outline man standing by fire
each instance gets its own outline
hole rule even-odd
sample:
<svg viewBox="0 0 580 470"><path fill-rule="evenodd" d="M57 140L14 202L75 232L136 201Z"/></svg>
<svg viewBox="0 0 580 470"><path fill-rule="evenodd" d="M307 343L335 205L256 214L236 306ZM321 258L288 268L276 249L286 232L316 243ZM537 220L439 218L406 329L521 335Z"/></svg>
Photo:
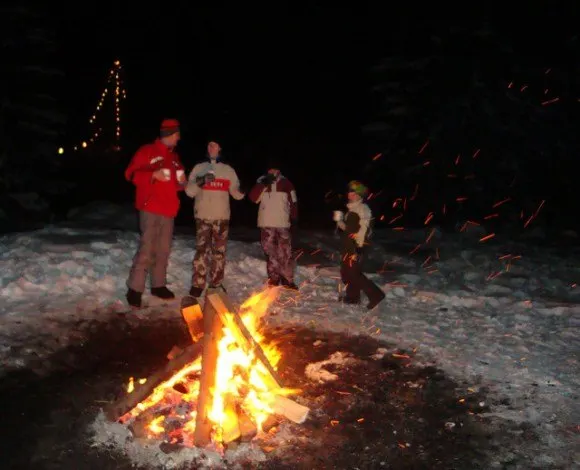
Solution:
<svg viewBox="0 0 580 470"><path fill-rule="evenodd" d="M126 298L130 306L140 309L147 276L150 276L151 294L162 299L174 299L174 294L166 286L166 274L173 235L174 221L179 209L180 202L177 194L186 182L184 169L175 148L180 138L179 122L174 119L165 119L161 124L160 137L152 143L142 146L135 154L125 172L125 178L136 186L136 195L135 206L139 213L140 230L141 234L138 251L135 255L127 283L128 289Z"/></svg>
<svg viewBox="0 0 580 470"><path fill-rule="evenodd" d="M193 261L192 287L189 294L194 297L200 297L206 285L209 274L209 288L223 288L223 282L226 258L226 251L229 232L230 208L230 195L237 200L243 199L245 195L239 188L239 180L235 171L231 166L221 162L220 157L221 147L217 142L211 141L207 145L208 161L196 165L190 173L186 189L187 195L195 199L194 208L194 215L196 223L196 250Z"/></svg>
<svg viewBox="0 0 580 470"><path fill-rule="evenodd" d="M280 173L280 165L272 160L268 165L268 170L266 174L260 177L248 196L252 202L259 204L258 219L258 226L261 230L261 242L267 261L268 285L273 286L280 285L288 289L299 290L294 281L294 264L292 258L291 233L290 228L292 223L296 223L298 217L296 192L292 183Z"/></svg>
<svg viewBox="0 0 580 470"><path fill-rule="evenodd" d="M368 298L367 309L371 310L379 304L385 297L384 292L362 272L361 261L363 250L371 235L372 215L370 208L363 202L368 192L367 187L357 181L351 181L348 186L347 196L348 200L347 206L348 212L342 218L342 212L336 211L334 218L339 229L343 231L341 255L341 275L342 281L346 286L346 292L342 301L349 304L360 304L361 289Z"/></svg>

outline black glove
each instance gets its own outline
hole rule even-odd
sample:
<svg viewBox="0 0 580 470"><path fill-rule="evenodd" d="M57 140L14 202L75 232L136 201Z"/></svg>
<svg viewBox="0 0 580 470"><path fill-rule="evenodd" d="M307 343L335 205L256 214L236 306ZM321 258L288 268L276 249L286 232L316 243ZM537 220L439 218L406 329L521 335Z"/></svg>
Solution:
<svg viewBox="0 0 580 470"><path fill-rule="evenodd" d="M260 183L268 186L275 182L276 177L273 174L269 173L265 175L263 175L260 179Z"/></svg>
<svg viewBox="0 0 580 470"><path fill-rule="evenodd" d="M196 183L199 187L203 187L206 183L209 183L215 180L215 175L212 173L208 173L202 176L198 176L196 179Z"/></svg>

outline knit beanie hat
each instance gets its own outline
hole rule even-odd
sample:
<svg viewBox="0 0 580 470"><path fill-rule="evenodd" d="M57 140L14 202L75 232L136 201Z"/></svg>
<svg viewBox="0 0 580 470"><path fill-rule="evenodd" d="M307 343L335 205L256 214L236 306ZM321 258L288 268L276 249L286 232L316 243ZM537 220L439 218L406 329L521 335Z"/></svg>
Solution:
<svg viewBox="0 0 580 470"><path fill-rule="evenodd" d="M172 135L180 131L180 125L178 120L174 119L164 119L161 124L160 133L161 137L167 137Z"/></svg>
<svg viewBox="0 0 580 470"><path fill-rule="evenodd" d="M281 167L282 167L281 163L278 159L274 158L270 158L267 162L267 170L275 169L281 171Z"/></svg>
<svg viewBox="0 0 580 470"><path fill-rule="evenodd" d="M364 199L367 195L368 193L368 189L365 185L358 181L354 180L348 183L348 192L353 192L357 194L359 196Z"/></svg>

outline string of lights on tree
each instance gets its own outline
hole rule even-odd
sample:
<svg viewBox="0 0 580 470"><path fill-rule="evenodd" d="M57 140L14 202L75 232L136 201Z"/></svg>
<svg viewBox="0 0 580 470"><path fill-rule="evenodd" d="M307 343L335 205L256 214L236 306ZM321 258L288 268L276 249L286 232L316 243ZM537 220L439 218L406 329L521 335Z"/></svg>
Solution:
<svg viewBox="0 0 580 470"><path fill-rule="evenodd" d="M105 87L101 94L95 109L89 120L90 137L73 146L74 151L85 148L95 143L103 133L103 123L102 112L108 98L112 99L114 106L113 105L114 112L113 121L115 133L115 148L120 149L119 144L121 132L120 105L122 100L127 99L126 91L123 87L122 72L122 67L120 61L116 60L108 73ZM62 155L66 150L61 146L57 152Z"/></svg>

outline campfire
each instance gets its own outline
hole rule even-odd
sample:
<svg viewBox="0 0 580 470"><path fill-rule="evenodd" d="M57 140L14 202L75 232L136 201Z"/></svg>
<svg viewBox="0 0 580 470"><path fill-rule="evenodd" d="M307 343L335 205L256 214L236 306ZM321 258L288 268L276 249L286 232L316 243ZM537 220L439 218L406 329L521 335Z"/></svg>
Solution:
<svg viewBox="0 0 580 470"><path fill-rule="evenodd" d="M285 387L276 370L282 355L274 342L267 343L260 331L261 321L276 295L277 289L270 289L250 297L237 311L225 293L211 290L207 293L203 310L194 298L185 298L182 304L182 313L193 343L182 350L175 346L169 353L166 365L148 378L129 382L126 394L105 411L109 419L127 425L136 438L152 439L181 447L206 447L222 451L239 442L246 442L270 430L284 418L303 424L310 410L289 398L300 390Z"/></svg>

